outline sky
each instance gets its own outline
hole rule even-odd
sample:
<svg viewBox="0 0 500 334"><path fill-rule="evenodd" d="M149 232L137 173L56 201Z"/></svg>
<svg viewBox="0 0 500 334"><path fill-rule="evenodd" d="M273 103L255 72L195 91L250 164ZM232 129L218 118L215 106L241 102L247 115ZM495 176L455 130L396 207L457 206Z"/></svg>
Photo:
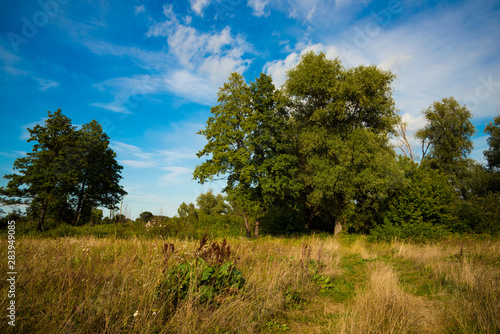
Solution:
<svg viewBox="0 0 500 334"><path fill-rule="evenodd" d="M14 161L32 149L27 129L46 121L47 112L59 109L77 126L97 119L111 140L111 146L123 168L121 184L128 193L122 204L122 212L134 219L144 210L159 215L173 216L182 202L194 202L198 195L211 189L218 194L225 186L221 181L202 185L192 179L192 171L203 161L195 155L207 143L197 132L205 127L212 106L217 105L217 91L232 72L240 72L247 81L252 81L262 73L270 74L278 88L286 81L286 71L298 63L302 54L309 51L323 52L331 59L338 57L346 68L373 64L396 75L393 85L393 94L399 113L406 122L411 133L426 125L421 112L435 101L452 96L472 111L477 132L471 157L484 164L483 152L487 147L484 127L497 115L500 102L500 1L480 0L451 1L411 0L406 1L350 0L223 0L152 1L0 0L2 7L0 15L0 174L11 174ZM5 186L8 180L0 179L0 186Z"/></svg>

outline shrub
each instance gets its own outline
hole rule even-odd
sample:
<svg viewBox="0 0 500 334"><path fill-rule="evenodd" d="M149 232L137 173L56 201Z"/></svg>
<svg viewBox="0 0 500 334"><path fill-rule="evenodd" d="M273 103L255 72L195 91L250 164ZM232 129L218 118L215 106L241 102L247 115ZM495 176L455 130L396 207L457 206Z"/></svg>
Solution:
<svg viewBox="0 0 500 334"><path fill-rule="evenodd" d="M455 209L458 197L454 189L445 175L441 174L437 171L426 169L419 170L410 177L410 184L392 199L389 203L388 209L384 217L384 224L376 226L370 233L376 239L390 240L394 238L403 239L411 239L417 241L423 241L429 239L435 240L444 237L456 228L457 218L455 215Z"/></svg>
<svg viewBox="0 0 500 334"><path fill-rule="evenodd" d="M236 269L234 262L229 260L230 256L230 249L225 240L220 244L216 242L208 245L206 233L200 241L198 248L193 252L194 258L186 259L186 254L180 254L176 252L173 244L169 243L164 244L165 267L164 274L156 288L156 298L167 305L166 309L169 313L174 311L181 301L190 300L200 303L221 303L228 296L239 291L245 283L242 272ZM172 266L168 265L172 257L173 258L181 261Z"/></svg>

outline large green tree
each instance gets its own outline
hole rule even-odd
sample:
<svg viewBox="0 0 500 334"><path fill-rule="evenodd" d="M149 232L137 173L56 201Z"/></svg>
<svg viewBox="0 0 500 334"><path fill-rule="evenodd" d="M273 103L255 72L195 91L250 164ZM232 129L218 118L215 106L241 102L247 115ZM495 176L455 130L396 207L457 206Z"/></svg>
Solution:
<svg viewBox="0 0 500 334"><path fill-rule="evenodd" d="M14 163L14 168L18 173L5 175L4 178L9 180L8 185L0 189L3 202L13 205L18 204L27 205L37 210L31 210L38 213L38 229L41 230L49 207L49 203L65 200L72 183L72 177L66 168L70 155L70 148L76 142L75 128L69 119L59 110L54 113L48 112L48 118L43 126L37 125L32 129L28 129L30 136L27 142L35 142L32 151L27 153L25 157L18 158Z"/></svg>
<svg viewBox="0 0 500 334"><path fill-rule="evenodd" d="M19 173L4 175L9 181L6 187L0 188L3 202L9 204L23 204L28 206L29 211L38 214L38 229L43 229L44 221L50 208L58 221L62 217L67 217L63 211L72 210L74 214L73 223L79 223L83 212L88 212L90 218L91 210L97 206L114 207L126 193L119 184L121 166L115 161L115 154L109 147L109 139L103 132L99 124L94 121L84 125L79 131L71 124L71 120L62 114L60 109L54 113L48 112L48 118L43 125L37 125L32 129L28 129L30 134L29 142L35 142L32 151L27 153L25 157L18 158L14 163L14 169Z"/></svg>
<svg viewBox="0 0 500 334"><path fill-rule="evenodd" d="M202 183L218 177L225 177L227 184L225 191L230 193L234 203L242 209L247 236L250 236L249 215L255 222L255 236L258 237L259 219L275 198L289 195L299 188L292 174L296 171L296 157L288 152L290 143L285 135L288 128L285 111L281 94L275 88L270 77L264 74L248 85L240 74L234 73L218 92L218 105L211 108L212 116L208 119L206 128L198 132L209 141L197 155L199 157L208 156L207 160L196 167L193 176Z"/></svg>
<svg viewBox="0 0 500 334"><path fill-rule="evenodd" d="M339 59L329 60L323 53L315 54L311 52L303 55L298 65L289 71L285 87L291 101L291 114L295 124L300 170L300 180L305 189L302 201L306 203L310 225L319 220L324 228L330 229L334 220L334 232L338 233L342 228L342 224L352 210L357 198L363 195L373 198L382 196L390 181L397 174L394 153L388 142L388 134L398 121L390 86L394 76L389 72L382 71L374 66L361 66L350 69L343 68Z"/></svg>

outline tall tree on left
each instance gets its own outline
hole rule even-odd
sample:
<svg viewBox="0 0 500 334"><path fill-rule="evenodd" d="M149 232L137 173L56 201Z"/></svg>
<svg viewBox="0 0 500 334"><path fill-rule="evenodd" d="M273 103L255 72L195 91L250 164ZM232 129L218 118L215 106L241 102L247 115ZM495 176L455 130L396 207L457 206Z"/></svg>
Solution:
<svg viewBox="0 0 500 334"><path fill-rule="evenodd" d="M9 181L6 187L0 187L0 200L4 203L10 205L28 205L31 211L38 215L38 229L42 231L44 222L50 207L63 202L63 207L72 207L75 217L72 223L77 223L80 218L84 208L100 206L114 207L126 193L118 183L122 167L115 161L115 154L109 147L109 138L102 132L102 128L94 121L84 125L81 130L77 130L71 123L70 119L63 115L60 109L54 113L48 112L48 118L43 125L37 125L32 129L28 129L30 134L29 142L35 142L32 151L14 161L14 168L18 173L3 176Z"/></svg>

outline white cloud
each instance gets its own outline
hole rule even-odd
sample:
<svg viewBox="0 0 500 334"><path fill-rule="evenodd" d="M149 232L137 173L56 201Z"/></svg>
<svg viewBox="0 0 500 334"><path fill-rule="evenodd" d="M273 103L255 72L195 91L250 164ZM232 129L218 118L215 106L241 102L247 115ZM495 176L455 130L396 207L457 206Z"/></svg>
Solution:
<svg viewBox="0 0 500 334"><path fill-rule="evenodd" d="M376 64L383 69L390 70L397 75L393 85L396 104L403 114L407 113L416 118L421 115L421 111L434 102L453 95L461 104L465 104L473 111L474 117L483 117L492 114L500 103L500 60L497 56L499 52L500 24L490 2L479 4L471 1L442 7L431 8L401 22L395 14L389 21L382 24L374 17L368 17L363 21L358 21L355 27L348 29L334 40L326 40L322 43L310 44L309 39L303 44L298 43L295 48L285 59L268 62L264 67L264 71L272 76L278 84L284 83L286 71L298 63L298 56L308 49L325 52L329 58L340 57L343 65L348 67L362 65Z"/></svg>
<svg viewBox="0 0 500 334"><path fill-rule="evenodd" d="M92 103L89 105L96 107L108 110L116 113L129 114L133 114L122 104L125 102L116 99L112 102L108 103Z"/></svg>
<svg viewBox="0 0 500 334"><path fill-rule="evenodd" d="M116 151L120 153L126 153L138 158L149 160L149 161L153 159L154 155L154 153L150 153L144 152L141 148L137 146L116 141L112 141L111 143L111 147Z"/></svg>
<svg viewBox="0 0 500 334"><path fill-rule="evenodd" d="M211 1L212 0L190 0L191 8L197 15L202 16L203 16L203 10L210 5Z"/></svg>
<svg viewBox="0 0 500 334"><path fill-rule="evenodd" d="M286 80L286 72L290 69L297 65L299 61L299 54L294 52L289 55L283 60L279 60L268 62L264 65L264 72L272 77L274 84L278 87L282 86Z"/></svg>
<svg viewBox="0 0 500 334"><path fill-rule="evenodd" d="M0 60L1 60L6 63L11 64L19 61L20 59L18 56L8 51L0 45Z"/></svg>
<svg viewBox="0 0 500 334"><path fill-rule="evenodd" d="M196 153L193 149L187 147L171 149L153 150L146 152L141 148L137 146L121 142L113 141L111 144L112 149L119 155L121 163L126 166L136 168L158 168L162 170L179 171L179 169L170 169L174 167L164 167L177 163L184 162L190 160L197 160Z"/></svg>
<svg viewBox="0 0 500 334"><path fill-rule="evenodd" d="M253 9L253 15L254 15L258 17L262 17L262 16L266 17L270 15L270 12L266 12L265 10L266 6L269 2L269 0L248 0L247 5Z"/></svg>
<svg viewBox="0 0 500 334"><path fill-rule="evenodd" d="M135 15L137 15L146 11L146 9L144 5L145 4L141 4L143 5L137 6L134 7L134 11Z"/></svg>
<svg viewBox="0 0 500 334"><path fill-rule="evenodd" d="M20 61L20 58L16 55L10 52L5 49L0 45L0 60L1 60L3 64L1 67L4 72L9 75L14 76L25 76L29 74L25 71L13 66L16 63Z"/></svg>
<svg viewBox="0 0 500 334"><path fill-rule="evenodd" d="M20 69L13 66L2 66L3 71L7 74L13 76L27 76L28 74L29 73L25 71Z"/></svg>
<svg viewBox="0 0 500 334"><path fill-rule="evenodd" d="M278 60L267 62L264 66L263 70L266 74L270 75L273 79L274 84L279 87L285 83L286 79L286 72L297 65L300 59L300 56L308 52L312 51L316 53L322 52L325 53L326 57L330 59L334 59L339 56L339 51L334 45L328 46L319 43L317 44L306 44L304 45L300 44L295 47L300 49L295 52L290 53L284 60Z"/></svg>
<svg viewBox="0 0 500 334"><path fill-rule="evenodd" d="M308 1L300 0L288 0L288 14L291 18L298 19L306 20L310 22L313 18L316 13L317 8L320 1L318 0L306 0Z"/></svg>
<svg viewBox="0 0 500 334"><path fill-rule="evenodd" d="M403 54L401 51L397 51L397 53L390 56L382 61L378 66L384 70L389 70L392 72L397 74L400 68L408 66L409 59L410 61L412 57L412 55L408 54Z"/></svg>
<svg viewBox="0 0 500 334"><path fill-rule="evenodd" d="M39 88L41 91L45 91L50 88L58 87L59 85L59 83L54 81L42 78L35 78L35 79L39 84Z"/></svg>
<svg viewBox="0 0 500 334"><path fill-rule="evenodd" d="M165 185L169 185L178 184L191 181L192 175L193 170L185 167L165 167L161 169L169 172L170 173L164 175L160 178L161 182Z"/></svg>
<svg viewBox="0 0 500 334"><path fill-rule="evenodd" d="M190 20L185 20L184 24L179 21L171 5L164 6L163 10L166 20L152 25L146 34L147 37L166 37L168 50L162 51L147 51L132 47L125 47L97 41L87 41L86 46L97 54L110 54L115 56L132 58L137 64L150 72L150 74L116 78L105 81L94 86L102 91L109 90L114 96L114 101L106 103L96 102L91 105L120 113L130 113L147 95L159 93L172 93L177 96L191 101L206 105L213 104L217 99L217 91L232 71L244 72L250 64L250 60L244 59L244 54L252 49L242 36L232 34L229 26L217 32L201 32L189 25Z"/></svg>
<svg viewBox="0 0 500 334"><path fill-rule="evenodd" d="M153 163L148 161L130 160L120 160L120 163L125 166L135 168L150 168L155 167L157 166Z"/></svg>

